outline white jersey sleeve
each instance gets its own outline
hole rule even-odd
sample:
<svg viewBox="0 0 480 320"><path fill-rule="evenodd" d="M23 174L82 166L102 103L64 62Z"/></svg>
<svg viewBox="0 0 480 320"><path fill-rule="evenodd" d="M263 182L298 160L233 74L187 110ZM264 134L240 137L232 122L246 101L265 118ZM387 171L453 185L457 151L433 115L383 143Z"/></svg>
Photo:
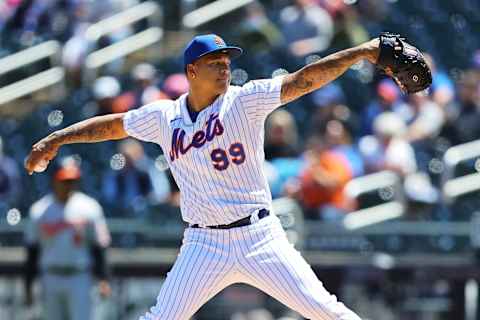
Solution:
<svg viewBox="0 0 480 320"><path fill-rule="evenodd" d="M154 102L137 109L129 111L126 113L123 120L124 128L128 135L143 141L152 142L158 142L162 131L162 112L163 104L159 102Z"/></svg>
<svg viewBox="0 0 480 320"><path fill-rule="evenodd" d="M281 92L283 77L279 76L272 79L268 79L254 80L249 82L243 86L239 93L238 98L241 102L246 114L250 120L255 122L260 121L264 121L269 114L281 105Z"/></svg>
<svg viewBox="0 0 480 320"><path fill-rule="evenodd" d="M111 242L111 238L104 214L103 209L99 203L95 199L91 198L90 211L91 209L91 217L93 221L94 227L94 241L101 246L105 248L109 246Z"/></svg>

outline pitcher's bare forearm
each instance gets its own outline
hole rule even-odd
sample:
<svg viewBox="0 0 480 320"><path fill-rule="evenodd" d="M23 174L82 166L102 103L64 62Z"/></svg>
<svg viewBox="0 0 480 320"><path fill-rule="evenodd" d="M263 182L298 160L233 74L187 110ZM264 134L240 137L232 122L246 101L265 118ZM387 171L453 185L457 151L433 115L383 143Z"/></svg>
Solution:
<svg viewBox="0 0 480 320"><path fill-rule="evenodd" d="M123 113L116 113L118 114L113 114L95 117L76 123L68 127L58 131L56 131L47 137L51 142L60 146L65 144L82 143L91 143L112 140L117 140L125 138L128 136L123 127Z"/></svg>
<svg viewBox="0 0 480 320"><path fill-rule="evenodd" d="M299 70L294 73L288 75L283 79L281 95L281 99L282 103L287 103L304 95L313 91L334 80L344 73L350 67L354 64L364 59L368 59L370 62L375 63L378 56L378 43L374 40L356 47L340 51L323 58L316 62L308 65Z"/></svg>
<svg viewBox="0 0 480 320"><path fill-rule="evenodd" d="M77 123L61 130L56 131L48 136L42 139L35 144L25 162L25 167L30 175L35 171L42 172L51 160L56 156L59 149L62 145L77 143L89 143L126 138L128 136L123 127L123 114L119 113L91 118Z"/></svg>

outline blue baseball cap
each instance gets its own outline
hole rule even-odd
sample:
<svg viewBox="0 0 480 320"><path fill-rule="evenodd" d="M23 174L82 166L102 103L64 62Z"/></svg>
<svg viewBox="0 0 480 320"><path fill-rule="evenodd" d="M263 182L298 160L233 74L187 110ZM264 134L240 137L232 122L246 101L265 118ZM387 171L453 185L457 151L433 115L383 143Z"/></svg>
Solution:
<svg viewBox="0 0 480 320"><path fill-rule="evenodd" d="M227 53L231 59L235 59L241 55L243 51L241 48L233 46L227 46L225 42L222 38L217 35L213 34L209 34L205 35L200 35L193 38L184 50L184 65L185 67L205 55L218 52Z"/></svg>

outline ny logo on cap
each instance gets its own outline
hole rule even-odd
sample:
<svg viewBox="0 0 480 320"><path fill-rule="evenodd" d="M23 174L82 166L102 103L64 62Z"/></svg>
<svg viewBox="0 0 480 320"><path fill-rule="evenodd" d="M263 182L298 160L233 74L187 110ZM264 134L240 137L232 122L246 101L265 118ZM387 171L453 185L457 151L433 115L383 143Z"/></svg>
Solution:
<svg viewBox="0 0 480 320"><path fill-rule="evenodd" d="M218 46L226 46L226 45L223 39L218 36L215 36L214 41Z"/></svg>

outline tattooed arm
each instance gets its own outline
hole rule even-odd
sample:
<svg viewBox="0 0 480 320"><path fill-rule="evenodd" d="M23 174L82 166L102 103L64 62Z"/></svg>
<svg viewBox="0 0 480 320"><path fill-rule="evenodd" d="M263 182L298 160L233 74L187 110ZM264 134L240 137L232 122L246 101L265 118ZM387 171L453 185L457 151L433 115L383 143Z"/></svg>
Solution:
<svg viewBox="0 0 480 320"><path fill-rule="evenodd" d="M108 115L95 117L79 122L61 130L56 131L39 141L33 146L29 156L25 163L25 167L29 174L32 174L35 168L43 163L47 163L55 157L60 147L65 144L82 143L89 143L122 139L128 136L123 127L123 113L117 113Z"/></svg>
<svg viewBox="0 0 480 320"><path fill-rule="evenodd" d="M368 60L372 63L376 63L379 52L379 42L377 38L353 48L340 51L323 58L316 62L308 65L297 71L284 77L282 85L281 96L281 102L284 104L294 100L323 86L334 80L345 72L352 65L364 59Z"/></svg>

